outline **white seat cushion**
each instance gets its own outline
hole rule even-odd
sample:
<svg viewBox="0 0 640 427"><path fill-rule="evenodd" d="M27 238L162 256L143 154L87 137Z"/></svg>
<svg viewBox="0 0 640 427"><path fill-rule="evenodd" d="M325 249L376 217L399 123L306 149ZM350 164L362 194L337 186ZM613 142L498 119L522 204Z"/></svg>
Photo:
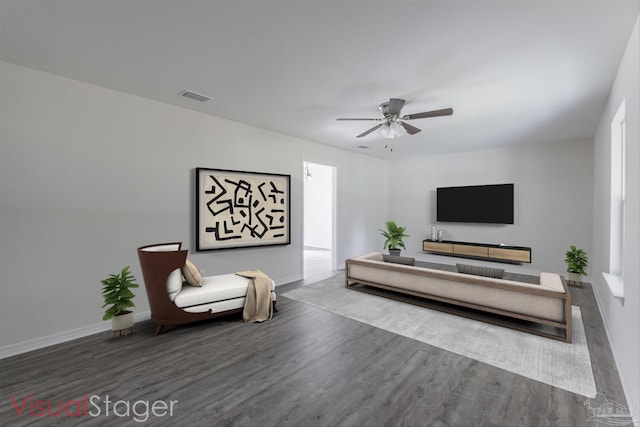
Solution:
<svg viewBox="0 0 640 427"><path fill-rule="evenodd" d="M164 244L152 246L147 247L142 249L143 251L152 252L167 252L176 251L180 250L180 244L176 243L172 244Z"/></svg>
<svg viewBox="0 0 640 427"><path fill-rule="evenodd" d="M182 273L180 268L177 268L168 276L166 284L167 291L169 298L173 301L175 297L181 290L183 286L183 278Z"/></svg>
<svg viewBox="0 0 640 427"><path fill-rule="evenodd" d="M186 307L204 304L236 298L245 298L248 284L251 279L239 276L235 274L222 275L202 277L202 287L196 287L185 284L180 292L174 297L174 303L179 307ZM272 279L271 290L275 290L275 283Z"/></svg>
<svg viewBox="0 0 640 427"><path fill-rule="evenodd" d="M210 310L214 313L230 310L232 309L243 308L246 298L242 297L243 298L236 298L229 300L220 301L207 304L193 306L181 308L184 311L193 313L206 312ZM276 293L271 291L271 297L272 301L276 301Z"/></svg>

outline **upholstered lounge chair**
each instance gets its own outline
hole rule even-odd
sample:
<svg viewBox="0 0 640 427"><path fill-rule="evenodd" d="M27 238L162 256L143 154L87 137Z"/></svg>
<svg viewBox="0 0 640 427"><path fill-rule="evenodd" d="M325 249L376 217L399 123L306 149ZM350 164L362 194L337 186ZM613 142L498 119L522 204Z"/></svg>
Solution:
<svg viewBox="0 0 640 427"><path fill-rule="evenodd" d="M147 245L137 249L147 295L151 311L151 319L157 326L155 334L160 334L165 326L185 324L238 313L242 313L248 284L250 279L232 274L202 277L202 288L183 284L181 269L185 266L188 250L181 248L181 242ZM275 291L275 284L272 280L271 296L275 311L276 296Z"/></svg>

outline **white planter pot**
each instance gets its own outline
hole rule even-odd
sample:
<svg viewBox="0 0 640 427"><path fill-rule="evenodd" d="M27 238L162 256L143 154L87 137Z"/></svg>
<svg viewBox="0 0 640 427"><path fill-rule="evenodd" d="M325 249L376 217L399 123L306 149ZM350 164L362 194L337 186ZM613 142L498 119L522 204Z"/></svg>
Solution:
<svg viewBox="0 0 640 427"><path fill-rule="evenodd" d="M119 315L112 318L112 330L115 334L116 331L125 331L125 335L127 335L127 331L133 327L134 321L134 312L129 311L124 314Z"/></svg>
<svg viewBox="0 0 640 427"><path fill-rule="evenodd" d="M568 275L568 281L576 283L577 282L582 283L582 275L581 275L578 273L569 272Z"/></svg>

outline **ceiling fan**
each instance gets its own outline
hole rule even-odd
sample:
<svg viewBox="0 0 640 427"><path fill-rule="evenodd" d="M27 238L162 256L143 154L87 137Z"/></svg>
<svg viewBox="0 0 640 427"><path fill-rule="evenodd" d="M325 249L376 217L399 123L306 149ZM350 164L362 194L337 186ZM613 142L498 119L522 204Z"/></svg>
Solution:
<svg viewBox="0 0 640 427"><path fill-rule="evenodd" d="M358 138L363 137L379 129L382 135L387 138L394 138L406 133L413 135L421 131L421 130L405 122L407 120L453 115L453 109L449 108L418 113L401 116L400 113L406 101L402 99L392 98L388 101L379 105L379 109L383 116L382 118L338 118L337 121L381 121L383 122L358 135Z"/></svg>

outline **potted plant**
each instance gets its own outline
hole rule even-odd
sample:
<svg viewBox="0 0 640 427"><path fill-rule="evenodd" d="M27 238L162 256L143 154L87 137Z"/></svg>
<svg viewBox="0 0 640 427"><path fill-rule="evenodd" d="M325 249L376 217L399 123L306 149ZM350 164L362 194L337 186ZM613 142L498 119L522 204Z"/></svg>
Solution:
<svg viewBox="0 0 640 427"><path fill-rule="evenodd" d="M586 252L582 249L577 248L575 245L571 245L569 250L565 253L565 261L567 265L567 271L569 274L568 280L572 282L582 282L582 276L587 275L586 269L588 262L588 257Z"/></svg>
<svg viewBox="0 0 640 427"><path fill-rule="evenodd" d="M135 307L132 300L135 296L130 289L140 287L135 281L135 278L129 269L129 266L125 266L119 274L110 274L108 278L101 281L102 285L102 294L105 303L102 307L108 307L103 317L103 320L112 320L112 329L114 336L116 331L125 331L125 336L129 329L133 327L133 312L128 309Z"/></svg>
<svg viewBox="0 0 640 427"><path fill-rule="evenodd" d="M397 256L400 254L402 248L406 249L403 239L405 237L409 237L409 235L405 234L406 227L402 227L397 225L393 220L390 220L385 223L386 230L379 229L380 233L387 239L384 243L383 249L389 249L389 254Z"/></svg>

